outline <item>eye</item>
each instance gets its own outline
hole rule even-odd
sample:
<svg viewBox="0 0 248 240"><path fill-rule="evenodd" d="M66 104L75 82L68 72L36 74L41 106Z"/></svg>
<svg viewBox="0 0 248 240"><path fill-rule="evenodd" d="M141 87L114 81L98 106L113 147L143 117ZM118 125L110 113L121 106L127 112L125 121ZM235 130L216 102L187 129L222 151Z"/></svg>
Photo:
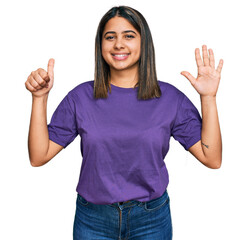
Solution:
<svg viewBox="0 0 248 240"><path fill-rule="evenodd" d="M136 38L132 35L126 35L126 38L131 39L132 38Z"/></svg>
<svg viewBox="0 0 248 240"><path fill-rule="evenodd" d="M104 39L108 40L111 40L115 37L111 36L109 36Z"/></svg>

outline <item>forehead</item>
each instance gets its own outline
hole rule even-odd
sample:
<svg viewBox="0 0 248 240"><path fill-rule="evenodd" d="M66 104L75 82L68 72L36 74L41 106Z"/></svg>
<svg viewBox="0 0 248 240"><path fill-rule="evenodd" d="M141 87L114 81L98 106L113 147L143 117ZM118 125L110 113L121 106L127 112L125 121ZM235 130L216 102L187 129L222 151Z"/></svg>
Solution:
<svg viewBox="0 0 248 240"><path fill-rule="evenodd" d="M132 31L138 32L128 20L122 17L115 16L115 17L110 19L106 24L104 28L104 32L112 30L113 31L118 32L116 33L121 32L125 30L134 30Z"/></svg>

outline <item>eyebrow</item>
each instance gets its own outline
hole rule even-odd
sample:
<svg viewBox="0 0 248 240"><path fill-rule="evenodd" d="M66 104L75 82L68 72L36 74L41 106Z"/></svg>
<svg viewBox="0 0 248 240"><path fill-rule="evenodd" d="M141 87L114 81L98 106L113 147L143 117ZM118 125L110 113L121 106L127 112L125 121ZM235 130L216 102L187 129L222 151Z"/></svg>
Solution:
<svg viewBox="0 0 248 240"><path fill-rule="evenodd" d="M122 34L125 33L131 32L137 35L136 32L135 32L132 30L125 30L127 31L123 31ZM104 37L108 34L113 34L117 33L113 31L109 31L105 33L104 36Z"/></svg>

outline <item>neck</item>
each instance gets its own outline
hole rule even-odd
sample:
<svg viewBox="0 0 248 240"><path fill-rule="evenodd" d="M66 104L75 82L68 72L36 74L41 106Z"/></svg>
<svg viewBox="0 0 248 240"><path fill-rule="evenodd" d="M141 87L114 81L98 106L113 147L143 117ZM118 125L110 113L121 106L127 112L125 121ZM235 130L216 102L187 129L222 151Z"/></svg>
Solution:
<svg viewBox="0 0 248 240"><path fill-rule="evenodd" d="M120 71L113 69L111 69L110 74L110 80L111 84L112 84L119 87L130 88L134 87L135 85L138 81L138 69L136 68L134 69L129 69Z"/></svg>

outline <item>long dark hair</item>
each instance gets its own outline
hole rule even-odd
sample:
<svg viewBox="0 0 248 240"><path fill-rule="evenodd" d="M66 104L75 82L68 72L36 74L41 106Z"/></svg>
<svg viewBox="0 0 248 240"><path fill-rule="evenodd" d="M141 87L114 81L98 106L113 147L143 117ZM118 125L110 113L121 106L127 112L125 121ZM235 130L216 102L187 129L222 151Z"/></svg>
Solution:
<svg viewBox="0 0 248 240"><path fill-rule="evenodd" d="M130 7L126 6L112 7L102 18L99 24L96 35L95 42L95 69L94 92L94 98L107 98L108 94L107 95L108 89L111 94L111 86L109 80L110 72L110 68L102 56L102 36L106 23L112 18L116 16L126 18L141 35L141 53L139 61L139 76L138 81L135 87L138 87L138 99L143 99L143 100L162 96L161 95L161 91L157 79L155 63L155 55L153 42L151 33L148 25L145 19L141 13L134 9Z"/></svg>

